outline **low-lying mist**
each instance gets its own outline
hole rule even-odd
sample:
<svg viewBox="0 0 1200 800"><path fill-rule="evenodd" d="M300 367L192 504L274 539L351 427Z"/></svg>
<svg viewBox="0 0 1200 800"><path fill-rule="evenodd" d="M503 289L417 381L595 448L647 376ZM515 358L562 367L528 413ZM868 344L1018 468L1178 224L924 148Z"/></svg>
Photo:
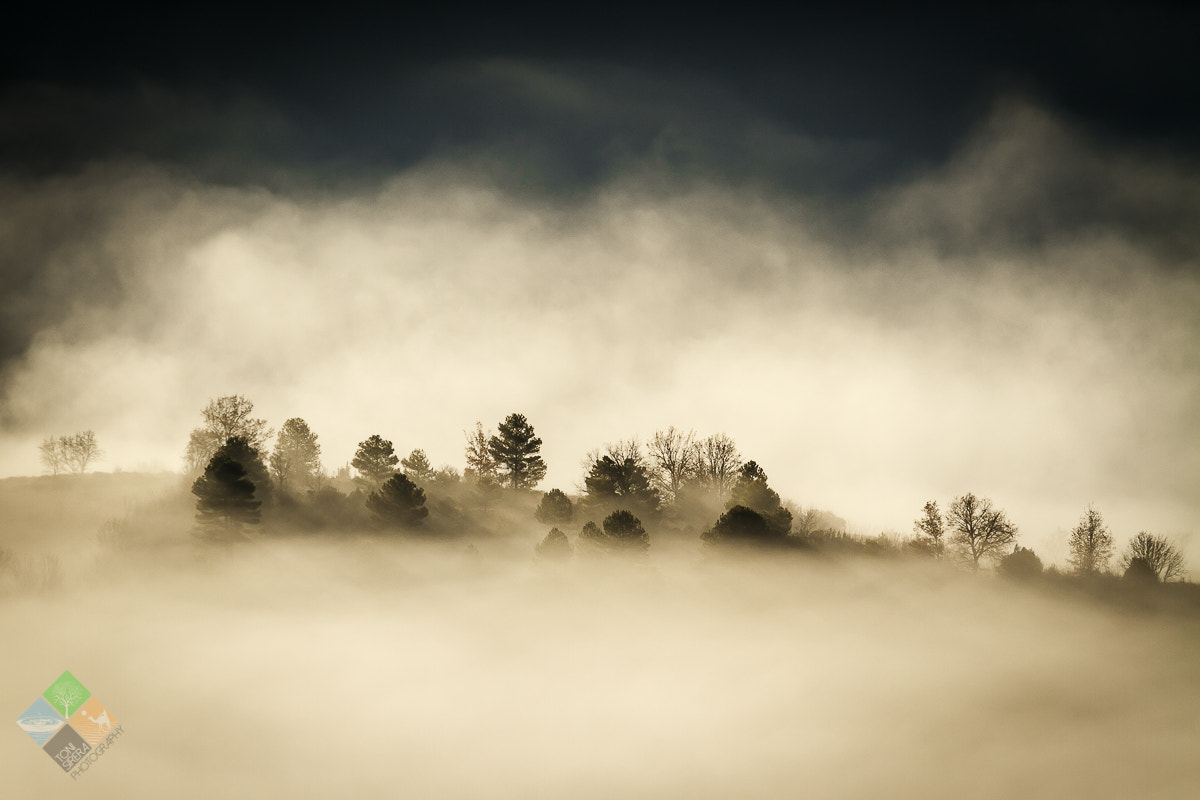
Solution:
<svg viewBox="0 0 1200 800"><path fill-rule="evenodd" d="M79 779L92 797L210 797L774 797L1184 798L1200 784L1200 672L1200 616L1115 608L929 563L777 553L759 556L707 552L698 546L652 547L644 558L578 556L565 564L535 561L531 549L542 533L531 527L527 537L452 543L298 537L221 548L184 545L101 552L88 565L66 570L59 588L10 595L0 603L0 625L8 651L0 691L13 718L62 670L70 669L121 721L126 735ZM6 747L7 783L14 792L58 796L68 778L12 725Z"/></svg>

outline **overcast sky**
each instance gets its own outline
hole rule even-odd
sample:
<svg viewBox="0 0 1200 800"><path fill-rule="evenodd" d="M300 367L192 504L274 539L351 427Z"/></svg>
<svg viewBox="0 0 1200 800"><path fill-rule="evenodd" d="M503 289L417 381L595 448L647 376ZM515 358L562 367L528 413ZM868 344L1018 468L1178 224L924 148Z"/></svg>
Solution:
<svg viewBox="0 0 1200 800"><path fill-rule="evenodd" d="M611 5L568 12L504 6L324 16L259 19L198 6L185 24L94 9L65 23L46 12L20 11L0 36L0 475L35 474L41 438L91 427L108 453L103 468L175 467L209 397L245 393L274 426L300 415L320 434L327 466L338 467L373 432L462 468L462 430L522 410L543 437L549 486L575 487L586 450L670 425L731 434L786 498L836 511L864 532L908 531L923 502L975 490L1007 508L1028 543L1054 560L1087 502L1105 510L1120 540L1142 529L1182 536L1198 528L1200 496L1200 16L1182 9L1099 5L893 11L848 6L776 16L748 7L720 12Z"/></svg>

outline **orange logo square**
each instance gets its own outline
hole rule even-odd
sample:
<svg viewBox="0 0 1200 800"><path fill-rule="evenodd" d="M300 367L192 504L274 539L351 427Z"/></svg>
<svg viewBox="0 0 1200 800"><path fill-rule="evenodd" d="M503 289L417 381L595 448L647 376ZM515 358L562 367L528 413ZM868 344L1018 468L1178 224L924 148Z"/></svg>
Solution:
<svg viewBox="0 0 1200 800"><path fill-rule="evenodd" d="M109 712L96 698L92 697L70 718L70 724L88 743L95 745L108 736L112 729L116 727L117 721Z"/></svg>

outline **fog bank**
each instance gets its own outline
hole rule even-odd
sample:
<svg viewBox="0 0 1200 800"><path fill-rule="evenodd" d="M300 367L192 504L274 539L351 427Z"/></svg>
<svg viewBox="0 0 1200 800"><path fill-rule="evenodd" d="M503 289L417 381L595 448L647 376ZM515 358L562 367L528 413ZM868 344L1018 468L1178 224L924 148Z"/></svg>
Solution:
<svg viewBox="0 0 1200 800"><path fill-rule="evenodd" d="M122 722L126 735L81 779L96 798L151 795L169 783L178 797L317 797L337 793L449 797L610 796L707 797L791 795L799 786L811 797L1185 797L1197 783L1197 624L1193 618L1120 613L1001 582L897 563L792 559L744 562L654 556L646 564L580 562L554 569L500 556L482 542L479 557L414 545L288 543L213 554L198 568L158 556L156 569L129 556L76 576L62 595L25 596L0 606L0 628L25 654L3 668L6 704L20 709L63 669L70 668ZM14 729L9 781L16 790L59 793L66 777Z"/></svg>

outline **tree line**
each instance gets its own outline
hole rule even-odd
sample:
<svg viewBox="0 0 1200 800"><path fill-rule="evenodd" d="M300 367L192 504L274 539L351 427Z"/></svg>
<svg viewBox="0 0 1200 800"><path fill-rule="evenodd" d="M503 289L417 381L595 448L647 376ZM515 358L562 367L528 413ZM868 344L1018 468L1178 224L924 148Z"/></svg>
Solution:
<svg viewBox="0 0 1200 800"><path fill-rule="evenodd" d="M253 403L241 395L214 398L202 411L203 424L191 432L183 458L194 479L197 533L208 538L238 538L263 521L264 509L282 521L319 528L417 532L441 518L447 530L532 493L548 472L534 427L522 413L512 413L488 431L479 423L464 433L464 471L446 465L436 468L421 448L401 457L390 440L374 433L359 443L350 462L332 475L323 470L319 437L302 418L289 418L277 432L253 413ZM646 441L622 440L588 452L581 463L582 475L573 497L557 487L542 493L531 516L551 529L535 549L541 558L563 558L575 551L645 552L653 535L693 534L712 550L734 547L816 549L850 542L842 522L829 513L784 502L757 461L743 459L733 439L722 433L706 436L668 426ZM977 570L986 564L1015 577L1042 573L1043 565L1033 550L1017 545L1018 527L991 500L969 493L954 498L943 512L936 501L927 501L902 547L904 554L958 562ZM1109 574L1114 557L1119 574L1159 581L1181 580L1186 574L1180 548L1164 537L1140 531L1119 555L1100 511L1090 505L1070 536L1070 570L1081 577ZM100 455L92 431L47 442L74 443L90 456L63 463L86 464ZM857 543L868 550L874 543L861 538ZM575 530L574 545L564 528Z"/></svg>
<svg viewBox="0 0 1200 800"><path fill-rule="evenodd" d="M1017 529L1002 510L995 508L991 501L969 493L955 499L944 515L935 501L928 501L914 524L915 537L910 544L936 558L949 555L978 569L981 563L990 560L1004 573L1020 577L1036 575L1044 571L1041 559L1030 549L1016 545ZM1173 581L1185 576L1183 555L1179 547L1165 537L1142 531L1133 538L1119 555L1115 552L1114 538L1101 513L1094 505L1089 505L1076 526L1070 532L1068 542L1070 572L1086 579L1110 573L1112 558L1117 555L1116 567L1119 574L1133 580Z"/></svg>

